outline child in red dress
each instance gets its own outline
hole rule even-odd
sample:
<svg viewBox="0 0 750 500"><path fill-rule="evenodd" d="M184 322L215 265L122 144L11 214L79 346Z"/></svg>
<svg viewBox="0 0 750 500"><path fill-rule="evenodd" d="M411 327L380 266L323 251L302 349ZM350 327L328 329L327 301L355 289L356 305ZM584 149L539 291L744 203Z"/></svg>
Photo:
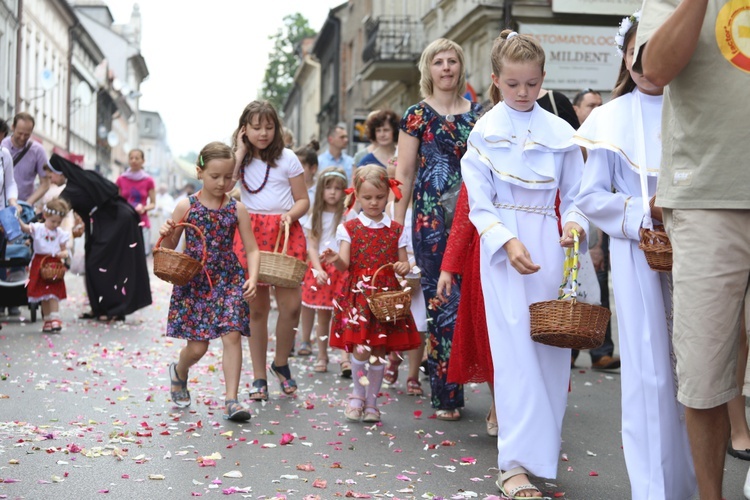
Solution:
<svg viewBox="0 0 750 500"><path fill-rule="evenodd" d="M61 331L62 327L59 311L59 301L66 299L66 290L64 279L53 282L49 282L42 279L41 272L42 263L50 259L54 260L61 264L61 260L66 258L68 254L66 246L71 234L59 227L63 219L70 209L70 205L63 199L56 198L46 203L43 208L44 222L26 224L19 219L22 231L32 236L34 256L31 263L27 288L27 295L29 303L40 303L44 320L42 331L46 333Z"/></svg>
<svg viewBox="0 0 750 500"><path fill-rule="evenodd" d="M480 256L479 235L475 227L469 220L469 205L466 187L462 185L457 202L453 224L441 265L441 272L437 287L437 295L440 300L446 301L451 292L451 286L454 274L462 275L461 290L461 299L459 303L450 360L448 364L448 382L462 384L487 382L493 396L494 375L480 275ZM494 402L491 401L489 413L486 418L487 433L491 436L497 436L497 419L494 409Z"/></svg>
<svg viewBox="0 0 750 500"><path fill-rule="evenodd" d="M354 191L362 210L357 217L338 226L336 237L340 246L338 254L329 248L323 254L325 261L332 264L340 271L349 270L349 276L339 300L333 323L333 334L330 339L330 346L345 349L352 353L354 388L344 413L348 421L380 422L381 415L376 402L383 380L385 355L392 350L406 351L421 346L421 339L410 313L405 319L393 322L381 323L374 316L369 308L366 296L372 293L372 278L375 272L386 264L393 264L393 268L384 268L377 276L377 288L394 290L400 286L394 273L404 275L410 272L406 249L408 238L404 233L402 225L392 220L384 212L390 189L398 189L394 181L389 182L385 168L369 164L354 171Z"/></svg>

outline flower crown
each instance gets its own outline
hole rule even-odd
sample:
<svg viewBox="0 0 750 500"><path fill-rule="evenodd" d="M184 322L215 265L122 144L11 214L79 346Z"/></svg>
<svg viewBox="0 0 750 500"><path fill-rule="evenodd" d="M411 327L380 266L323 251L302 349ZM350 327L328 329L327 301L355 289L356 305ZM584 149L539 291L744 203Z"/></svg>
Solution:
<svg viewBox="0 0 750 500"><path fill-rule="evenodd" d="M621 57L624 57L625 45L625 37L627 33L632 27L636 23L640 22L641 13L640 9L631 15L622 19L617 33L615 36L615 42L618 52Z"/></svg>
<svg viewBox="0 0 750 500"><path fill-rule="evenodd" d="M57 215L61 217L65 217L66 213L62 211L53 209L48 207L45 203L43 209L44 213L48 215Z"/></svg>

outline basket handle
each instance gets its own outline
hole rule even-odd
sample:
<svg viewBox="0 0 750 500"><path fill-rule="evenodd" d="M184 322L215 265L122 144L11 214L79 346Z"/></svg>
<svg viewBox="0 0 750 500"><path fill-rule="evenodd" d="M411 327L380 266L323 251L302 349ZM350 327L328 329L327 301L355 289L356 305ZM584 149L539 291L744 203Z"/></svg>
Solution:
<svg viewBox="0 0 750 500"><path fill-rule="evenodd" d="M200 237L203 244L202 252L201 265L204 266L207 258L207 245L205 237L203 233L199 228L194 225L187 223L181 222L176 224L175 223L175 227L183 227L193 229ZM154 248L158 248L165 236L160 236L156 243Z"/></svg>
<svg viewBox="0 0 750 500"><path fill-rule="evenodd" d="M40 263L40 267L44 266L44 265L48 258L49 260L50 258L54 259L54 261L61 263L62 261L58 257L51 255L47 255L43 257Z"/></svg>
<svg viewBox="0 0 750 500"><path fill-rule="evenodd" d="M376 284L376 279L379 273L386 268L391 267L392 269L393 265L392 263L387 263L389 264L384 264L383 266L379 267L373 275L371 282L371 290L370 295L374 294L376 289L377 289Z"/></svg>
<svg viewBox="0 0 750 500"><path fill-rule="evenodd" d="M288 245L290 228L288 222L284 221L283 223L284 227L284 243L281 254L286 256L287 250ZM280 229L277 234L277 238L274 249L274 253L278 253L278 248L280 241L281 233Z"/></svg>
<svg viewBox="0 0 750 500"><path fill-rule="evenodd" d="M571 253L571 248L566 248L565 255L563 276L563 280L560 286L558 300L563 300L571 297L575 301L577 296L579 261L579 235L576 229L571 230L574 240L573 248ZM571 291L568 295L564 293L564 289L570 277L571 284Z"/></svg>

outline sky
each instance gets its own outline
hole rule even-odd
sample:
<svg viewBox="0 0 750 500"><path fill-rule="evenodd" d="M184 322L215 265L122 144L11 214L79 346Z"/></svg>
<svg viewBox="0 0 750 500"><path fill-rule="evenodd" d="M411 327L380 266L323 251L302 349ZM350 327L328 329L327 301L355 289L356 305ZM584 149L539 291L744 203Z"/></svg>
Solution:
<svg viewBox="0 0 750 500"><path fill-rule="evenodd" d="M206 143L216 140L228 142L244 107L258 96L272 46L269 37L283 27L283 18L298 11L308 20L310 27L317 31L321 29L331 8L342 4L345 0L214 0L210 2L175 2L171 0L105 0L117 24L128 23L134 2L139 4L142 20L141 52L149 70L149 76L141 86L140 109L159 112L166 126L168 142L174 156L181 156L192 151L198 152Z"/></svg>

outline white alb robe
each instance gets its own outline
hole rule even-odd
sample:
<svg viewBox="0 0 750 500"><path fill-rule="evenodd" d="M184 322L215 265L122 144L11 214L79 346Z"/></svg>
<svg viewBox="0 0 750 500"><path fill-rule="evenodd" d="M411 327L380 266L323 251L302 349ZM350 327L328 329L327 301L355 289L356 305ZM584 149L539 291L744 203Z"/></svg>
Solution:
<svg viewBox="0 0 750 500"><path fill-rule="evenodd" d="M636 90L595 109L574 137L574 141L589 149L579 195L575 199L576 204L591 221L610 236L611 271L616 305L621 359L622 413L622 432L623 446L631 487L631 498L656 500L693 498L696 486L694 472L684 418L684 409L677 399L671 347L671 300L667 274L650 270L642 250L638 249L639 233L644 215L639 169L646 167L648 174L648 198L655 194L661 155L660 131L662 96L648 96ZM645 152L639 154L634 137L634 120L642 120Z"/></svg>
<svg viewBox="0 0 750 500"><path fill-rule="evenodd" d="M588 231L588 222L572 203L578 191L583 164L581 149L571 142L574 131L567 123L536 105L530 113L527 132L516 133L511 115L515 113L503 103L498 103L478 121L469 137L467 151L462 160L462 175L469 194L470 219L480 233L480 268L494 368L494 381L498 397L494 399L498 417L498 467L504 471L520 465L536 476L551 478L556 477L570 372L570 350L536 343L530 339L529 305L536 302L556 299L562 275L564 250L559 243L560 236L554 212L556 193L560 189L562 221L575 221ZM532 275L521 275L511 266L503 246L511 238L518 238L526 247L533 261L542 267Z"/></svg>

